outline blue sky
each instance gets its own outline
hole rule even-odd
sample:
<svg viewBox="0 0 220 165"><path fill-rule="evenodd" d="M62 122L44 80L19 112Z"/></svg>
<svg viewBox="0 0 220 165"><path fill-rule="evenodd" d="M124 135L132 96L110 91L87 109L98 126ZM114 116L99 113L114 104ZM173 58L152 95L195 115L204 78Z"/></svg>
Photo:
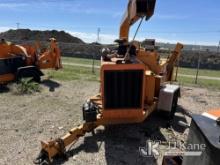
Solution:
<svg viewBox="0 0 220 165"><path fill-rule="evenodd" d="M18 21L20 24L20 28L40 29L41 30L51 29L64 30L75 36L82 38L85 42L91 42L96 41L97 28L101 27L101 34L100 41L103 43L112 43L114 39L118 39L119 28L121 20L127 4L128 0L48 0L0 0L0 31L4 31L11 28L15 29ZM137 39L154 38L158 41L174 43L178 41L185 43L200 44L217 45L220 38L220 1L218 0L157 0L157 2L154 16L147 22L143 22L137 37ZM130 35L133 36L137 24L132 27Z"/></svg>

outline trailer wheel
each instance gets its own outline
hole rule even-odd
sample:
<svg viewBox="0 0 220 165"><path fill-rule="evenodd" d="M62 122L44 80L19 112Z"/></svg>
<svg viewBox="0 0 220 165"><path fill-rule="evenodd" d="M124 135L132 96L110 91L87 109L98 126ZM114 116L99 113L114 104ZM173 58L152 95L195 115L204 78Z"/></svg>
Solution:
<svg viewBox="0 0 220 165"><path fill-rule="evenodd" d="M33 72L33 78L32 76L33 81L40 83L41 82L41 78L37 73Z"/></svg>
<svg viewBox="0 0 220 165"><path fill-rule="evenodd" d="M19 73L17 76L17 80L18 82L21 81L22 78L31 78L31 81L34 81L40 83L41 79L40 75L34 71L32 70L24 70L20 72Z"/></svg>
<svg viewBox="0 0 220 165"><path fill-rule="evenodd" d="M41 79L39 75L38 75L34 72L28 72L28 76L27 77L27 73L23 72L21 72L18 77L18 81L19 81L23 78L31 78L31 81L36 81L34 82L40 83Z"/></svg>
<svg viewBox="0 0 220 165"><path fill-rule="evenodd" d="M44 74L35 67L22 67L24 68L19 68L19 70L17 72L17 81L19 81L23 78L31 78L31 81L34 81L40 83L41 81L41 76Z"/></svg>

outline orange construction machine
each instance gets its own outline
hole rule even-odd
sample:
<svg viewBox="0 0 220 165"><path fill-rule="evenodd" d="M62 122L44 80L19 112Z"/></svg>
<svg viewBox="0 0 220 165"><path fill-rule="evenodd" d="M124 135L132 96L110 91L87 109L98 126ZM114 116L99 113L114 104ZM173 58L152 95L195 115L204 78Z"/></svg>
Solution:
<svg viewBox="0 0 220 165"><path fill-rule="evenodd" d="M34 81L40 82L40 77L44 74L39 70L42 69L53 68L57 69L62 68L60 51L57 45L56 39L52 38L50 40L50 45L47 50L42 53L40 51L38 44L35 45L37 46L23 45L16 45L9 42L6 42L3 38L0 42L0 85L5 84L6 84L11 81L18 80L24 77L32 77Z"/></svg>
<svg viewBox="0 0 220 165"><path fill-rule="evenodd" d="M175 111L180 90L179 86L171 84L174 67L180 55L183 44L178 43L169 58L163 60L159 58L159 55L155 49L153 44L145 49L138 41L133 40L129 42L129 28L136 22L144 19L148 20L153 15L155 6L156 0L129 0L128 6L120 28L120 38L116 42L118 43L118 47L116 51L111 51L107 48L102 50L103 54L101 59L100 80L100 93L89 99L87 101L83 106L83 112L84 124L71 130L64 136L58 139L45 142L41 142L42 149L39 155L34 162L38 164L48 161L52 161L53 157L59 154L63 154L65 152L65 148L76 141L80 137L85 135L85 133L93 131L97 126L103 125L137 123L143 122L151 113L157 109L166 112L168 112L170 121L173 118Z"/></svg>

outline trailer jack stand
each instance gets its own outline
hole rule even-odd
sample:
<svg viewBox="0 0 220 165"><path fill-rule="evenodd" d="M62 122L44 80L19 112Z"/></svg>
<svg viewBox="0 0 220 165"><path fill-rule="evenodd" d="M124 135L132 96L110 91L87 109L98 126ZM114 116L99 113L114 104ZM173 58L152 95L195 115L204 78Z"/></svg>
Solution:
<svg viewBox="0 0 220 165"><path fill-rule="evenodd" d="M41 147L42 147L41 151L37 157L33 162L34 162L34 164L42 165L46 165L51 164L53 157L58 156L56 155L66 158L68 157L65 155L66 151L66 147L71 144L74 144L78 139L79 138L85 135L86 133L94 131L95 128L101 124L97 122L93 122L95 123L85 123L77 127L70 130L66 135L61 138L47 142L41 142Z"/></svg>
<svg viewBox="0 0 220 165"><path fill-rule="evenodd" d="M43 150L41 150L37 157L33 160L33 163L39 165L49 165L50 163L50 162L47 152L46 152Z"/></svg>

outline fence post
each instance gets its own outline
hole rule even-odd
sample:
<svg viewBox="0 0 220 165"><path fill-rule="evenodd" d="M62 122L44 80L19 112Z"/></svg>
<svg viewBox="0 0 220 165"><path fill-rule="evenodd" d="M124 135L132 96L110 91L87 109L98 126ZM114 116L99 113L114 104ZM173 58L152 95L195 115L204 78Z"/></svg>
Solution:
<svg viewBox="0 0 220 165"><path fill-rule="evenodd" d="M95 58L93 53L93 58L92 67L92 71L93 75L95 73L94 64L95 66L94 58Z"/></svg>
<svg viewBox="0 0 220 165"><path fill-rule="evenodd" d="M198 82L198 78L200 66L201 58L201 47L200 45L199 52L198 60L197 69L195 81L195 84L199 83Z"/></svg>

